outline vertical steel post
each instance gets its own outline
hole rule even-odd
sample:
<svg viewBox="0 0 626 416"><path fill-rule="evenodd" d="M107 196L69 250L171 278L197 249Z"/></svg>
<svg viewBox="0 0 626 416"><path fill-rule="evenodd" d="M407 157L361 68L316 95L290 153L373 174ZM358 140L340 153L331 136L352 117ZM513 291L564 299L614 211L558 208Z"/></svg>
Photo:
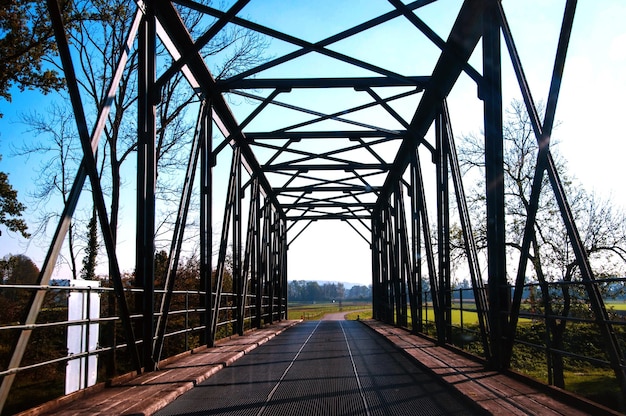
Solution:
<svg viewBox="0 0 626 416"><path fill-rule="evenodd" d="M484 103L485 164L486 186L487 236L488 272L488 288L490 327L491 358L490 366L495 369L504 369L506 366L504 357L506 328L510 294L507 287L506 268L504 189L502 105L500 31L498 1L488 0L483 17L483 82L480 88L480 97Z"/></svg>
<svg viewBox="0 0 626 416"><path fill-rule="evenodd" d="M268 323L272 325L273 321L274 295L273 274L273 235L272 212L272 207L268 200L266 201L265 212L265 239L266 237L265 246L265 279L267 291L268 302L267 307Z"/></svg>
<svg viewBox="0 0 626 416"><path fill-rule="evenodd" d="M435 117L436 145L437 154L436 171L437 215L437 233L439 280L439 285L437 295L439 302L439 309L437 326L439 342L443 343L451 341L451 327L452 323L451 314L451 284L450 251L449 197L448 174L448 147L445 138L443 116L441 112Z"/></svg>
<svg viewBox="0 0 626 416"><path fill-rule="evenodd" d="M381 319L380 311L379 292L379 288L381 276L380 265L380 223L379 218L380 214L380 210L375 210L372 214L371 227L371 245L372 267L372 306L373 318L379 320Z"/></svg>
<svg viewBox="0 0 626 416"><path fill-rule="evenodd" d="M288 315L287 290L288 290L287 273L287 247L288 249L286 226L286 221L277 215L277 219L279 226L279 260L280 268L279 266L280 278L279 282L280 288L280 292L281 312L280 319L286 319Z"/></svg>
<svg viewBox="0 0 626 416"><path fill-rule="evenodd" d="M154 318L154 258L156 162L155 140L156 136L156 99L158 94L154 86L156 74L156 21L152 1L147 1L143 20L139 31L138 78L138 122L137 167L136 266L136 285L144 290L139 296L140 302L135 308L141 307L142 317L142 362L145 369L149 371L153 370L155 365L153 354Z"/></svg>
<svg viewBox="0 0 626 416"><path fill-rule="evenodd" d="M412 320L412 332L419 333L423 332L422 312L423 306L423 293L421 242L421 238L419 200L421 190L418 185L418 148L412 152L410 164L411 230L412 237L411 242L412 261L411 272L411 281L414 286L414 295L411 300Z"/></svg>
<svg viewBox="0 0 626 416"><path fill-rule="evenodd" d="M233 203L232 226L233 228L232 243L233 290L235 298L235 314L234 318L236 323L233 327L233 332L243 336L243 317L239 315L242 310L243 300L243 293L242 256L242 222L241 218L242 210L242 203L243 193L241 187L242 186L241 173L242 167L240 162L236 167L235 187L234 189L235 193Z"/></svg>
<svg viewBox="0 0 626 416"><path fill-rule="evenodd" d="M202 119L203 124L201 140L200 171L200 188L199 192L200 202L200 219L199 223L200 229L200 288L204 292L203 299L204 312L201 316L201 322L204 326L204 330L201 335L201 343L205 345L209 344L211 339L212 293L211 277L212 273L212 169L214 165L214 159L212 153L212 120L211 116L212 112L210 101L205 104L205 112Z"/></svg>
<svg viewBox="0 0 626 416"><path fill-rule="evenodd" d="M387 203L382 210L381 231L381 249L382 247L381 264L382 277L381 282L381 304L384 322L391 324L394 324L393 313L393 294L390 282L390 278L392 270L389 235L389 221L390 223L389 207Z"/></svg>
<svg viewBox="0 0 626 416"><path fill-rule="evenodd" d="M282 306L281 299L281 282L280 269L281 265L280 258L280 227L278 213L272 210L273 215L272 218L273 242L273 276L274 296L277 310L276 319L280 321L281 311Z"/></svg>
<svg viewBox="0 0 626 416"><path fill-rule="evenodd" d="M252 280L252 290L254 290L254 285L256 239L257 232L256 229L258 212L257 208L259 196L259 182L256 178L252 181L251 188L251 195L248 216L248 223L246 235L246 242L243 265L242 272L242 282L243 286L242 291L241 300L238 306L239 311L238 316L238 326L241 330L240 334L243 334L245 323L246 310L248 303L249 281Z"/></svg>
<svg viewBox="0 0 626 416"><path fill-rule="evenodd" d="M384 257L386 252L385 248L384 231L384 217L383 210L381 209L377 213L376 224L377 234L376 238L377 244L377 265L378 263L377 274L378 278L377 281L375 294L377 301L378 319L382 320L386 320L386 305L385 298L386 290L384 286L387 264Z"/></svg>
<svg viewBox="0 0 626 416"><path fill-rule="evenodd" d="M254 262L254 270L252 274L255 285L255 290L256 318L255 325L257 328L261 328L263 323L263 293L264 289L263 278L263 240L262 235L261 220L263 213L261 206L260 196L256 199L255 209L256 213L255 222L255 240L254 251L255 255Z"/></svg>
<svg viewBox="0 0 626 416"><path fill-rule="evenodd" d="M177 271L183 244L187 218L190 206L193 186L194 185L201 144L204 126L204 121L206 117L205 110L206 102L202 102L199 111L195 130L191 145L187 168L172 237L168 259L168 265L166 273L164 277L164 288L165 292L162 297L156 328L156 335L153 349L155 362L157 366L161 356L166 331L168 316L175 286Z"/></svg>
<svg viewBox="0 0 626 416"><path fill-rule="evenodd" d="M269 208L269 202L265 200L261 210L262 217L260 221L262 226L259 230L261 237L261 243L259 249L259 285L260 285L259 289L260 293L258 301L261 303L261 320L264 324L268 322L265 318L267 305L265 301L269 292L267 280L268 260L268 243L267 220L267 211Z"/></svg>
<svg viewBox="0 0 626 416"><path fill-rule="evenodd" d="M210 286L215 286L215 290L211 308L210 335L208 341L208 345L213 346L216 339L217 328L219 319L219 312L221 301L223 286L223 280L229 234L229 227L233 213L233 206L236 205L235 199L237 192L237 171L241 163L241 148L236 145L233 149L228 188L225 204L219 250L214 283Z"/></svg>
<svg viewBox="0 0 626 416"><path fill-rule="evenodd" d="M384 320L383 307L382 285L383 277L383 252L382 229L382 209L375 211L375 215L373 218L373 232L375 233L374 240L376 242L375 259L376 270L374 271L375 275L375 279L373 283L372 296L373 296L374 316L376 320Z"/></svg>
<svg viewBox="0 0 626 416"><path fill-rule="evenodd" d="M404 321L403 326L408 328L408 310L407 299L409 299L412 319L417 318L417 310L415 302L415 285L413 267L411 260L406 219L406 215L404 197L402 187L397 194L397 210L398 236L397 240L401 257L400 269L402 278L401 282L402 292L402 304L404 316ZM407 285L408 287L408 297L407 294Z"/></svg>
<svg viewBox="0 0 626 416"><path fill-rule="evenodd" d="M487 310L488 312L488 303L478 261L478 252L472 230L469 212L465 195L461 172L459 164L446 101L444 99L443 104L443 110L444 132L449 158L451 177L454 185L458 211L464 240L466 256L468 260L468 266L471 277L473 293L478 315L480 332L486 359L489 360L491 355L488 337L489 332Z"/></svg>
<svg viewBox="0 0 626 416"><path fill-rule="evenodd" d="M276 298L277 314L276 318L279 322L282 318L282 310L283 306L282 299L282 272L281 249L281 226L278 212L273 210L273 221L274 239L273 243L274 247L273 258L274 263L273 265L274 287L275 285L274 295Z"/></svg>
<svg viewBox="0 0 626 416"><path fill-rule="evenodd" d="M424 187L424 184L419 154L415 149L415 184L417 203L416 207L421 221L421 227L423 235L425 253L429 277L430 292L433 305L433 310L435 315L439 314L440 308L440 304L438 295L439 291L439 284L437 276L437 271L435 263L433 245L430 230L430 225ZM440 323L443 319L439 317Z"/></svg>
<svg viewBox="0 0 626 416"><path fill-rule="evenodd" d="M402 276L400 265L401 261L398 239L398 214L397 195L399 186L392 195L394 206L388 205L389 215L389 221L387 225L389 232L390 256L391 265L390 270L390 275L393 298L393 304L395 311L393 315L395 324L399 326L405 326L405 319L402 300L402 290L401 286Z"/></svg>

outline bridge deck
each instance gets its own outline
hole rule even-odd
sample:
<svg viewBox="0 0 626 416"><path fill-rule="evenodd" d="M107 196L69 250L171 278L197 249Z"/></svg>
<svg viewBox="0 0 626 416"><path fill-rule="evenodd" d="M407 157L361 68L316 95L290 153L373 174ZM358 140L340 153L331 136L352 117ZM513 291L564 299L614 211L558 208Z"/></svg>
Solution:
<svg viewBox="0 0 626 416"><path fill-rule="evenodd" d="M438 346L428 339L420 336L410 334L407 330L395 327L376 321L371 320L366 322L370 327L383 336L397 347L414 358L426 369L454 388L463 395L473 401L488 414L525 415L619 415L619 413L559 389L549 387L513 373L502 373L486 370L483 364L447 348Z"/></svg>
<svg viewBox="0 0 626 416"><path fill-rule="evenodd" d="M548 394L503 374L485 371L482 365L398 328L372 321L366 323L388 339L378 337L365 326L353 321L327 322L310 321L297 325L277 338L272 337L293 325L294 321L284 321L268 328L223 341L215 348L199 350L162 366L161 370L117 383L112 387L92 389L90 393L79 393L21 414L107 415L124 414L192 415L329 414L364 415L387 414L474 414L555 415L607 414L611 412L581 400L557 399ZM417 359L418 363L408 358L407 354Z"/></svg>
<svg viewBox="0 0 626 416"><path fill-rule="evenodd" d="M76 416L99 415L151 415L225 367L231 364L260 345L269 340L300 321L282 321L262 329L249 332L244 336L220 340L214 348L199 348L191 353L183 354L168 361L161 362L161 369L135 377L117 378L110 387L102 384L72 394L21 413L18 416L53 415L62 414Z"/></svg>
<svg viewBox="0 0 626 416"><path fill-rule="evenodd" d="M223 416L256 415L304 415L403 415L480 415L470 400L466 400L444 385L383 338L356 321L306 321L287 331L220 372L158 412L157 416L190 415L219 415Z"/></svg>

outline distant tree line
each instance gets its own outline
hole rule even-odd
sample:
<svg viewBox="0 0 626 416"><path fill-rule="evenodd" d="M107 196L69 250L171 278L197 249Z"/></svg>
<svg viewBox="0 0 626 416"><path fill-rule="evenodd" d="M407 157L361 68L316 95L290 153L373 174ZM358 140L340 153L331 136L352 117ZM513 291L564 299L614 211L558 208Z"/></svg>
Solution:
<svg viewBox="0 0 626 416"><path fill-rule="evenodd" d="M346 289L343 283L325 283L321 285L316 281L311 281L297 280L288 282L288 301L319 302L345 300L371 300L371 286L359 285L352 286L350 289Z"/></svg>

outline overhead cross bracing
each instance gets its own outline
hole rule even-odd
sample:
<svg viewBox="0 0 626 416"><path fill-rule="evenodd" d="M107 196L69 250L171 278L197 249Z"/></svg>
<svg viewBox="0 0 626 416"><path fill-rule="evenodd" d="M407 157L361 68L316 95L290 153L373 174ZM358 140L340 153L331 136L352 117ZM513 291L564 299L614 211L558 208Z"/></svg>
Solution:
<svg viewBox="0 0 626 416"><path fill-rule="evenodd" d="M580 272L578 278L606 349L605 364L610 366L621 389L626 392L624 352L602 298L551 155L549 147L576 3L565 0L545 115L538 111L507 19L506 6L497 0L435 1L377 1L347 13L343 5L320 3L328 22L291 12L292 5L239 0L215 6L202 1L138 1L126 46L115 59L123 73L130 50L136 54L137 120L135 287L140 291L130 311L113 241L107 240L107 254L132 367L139 372L157 368L166 339L171 335L168 320L179 264L188 241L193 239L199 260L198 326L192 329L203 344L212 345L225 326L235 333L286 317L288 248L322 221L340 221L370 250L374 318L424 331L423 307L433 307L437 341L452 343L452 304L451 233L458 231L478 317L477 338L488 366L502 371L510 366L514 335L519 319L539 196L548 193L554 198ZM518 261L506 253L503 170L503 68L510 68L530 119L537 143L541 144ZM98 114L94 127L88 124L72 50L62 39L69 28L62 20L55 0L48 2L85 156L38 282L47 286L85 181L89 178L105 237L110 233L106 204L92 150L97 148L109 114L115 110L111 100L90 112ZM160 202L155 192L166 172L159 169L157 137L164 121L156 116L167 103L163 93L175 79L191 104L185 116L196 120L185 149L187 164L176 179L180 185L168 235L168 262L162 288L155 288L155 253ZM479 255L465 190L466 182L457 156L454 120L468 114L484 133L484 193L486 261ZM239 28L267 51L262 59L230 68L220 67L236 45L207 56L205 51L215 38ZM5 401L33 330L24 327L0 389L0 404ZM34 297L26 325L35 324L43 299ZM449 16L432 27L425 17L432 13ZM120 77L111 77L108 96L116 96ZM199 24L190 28L188 17L193 12ZM430 299L422 298L425 286L432 294ZM517 275L512 289L506 277ZM461 101L453 98L464 85ZM171 119L183 121L182 112Z"/></svg>

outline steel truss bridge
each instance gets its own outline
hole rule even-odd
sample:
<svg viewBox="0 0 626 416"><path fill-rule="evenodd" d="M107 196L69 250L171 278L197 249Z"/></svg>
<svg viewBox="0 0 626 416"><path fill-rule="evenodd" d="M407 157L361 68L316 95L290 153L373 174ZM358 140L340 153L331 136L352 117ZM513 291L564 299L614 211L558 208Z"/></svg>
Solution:
<svg viewBox="0 0 626 416"><path fill-rule="evenodd" d="M433 306L436 342L452 343L451 221L459 222L479 325L478 335L487 367L498 370L509 368L528 270L539 199L545 194L556 200L581 276L574 284L582 288L606 350L605 364L614 371L616 382L626 395L626 360L616 329L619 324L608 315L551 152L550 141L577 1L566 0L544 116L539 115L502 3L495 0L467 0L438 9L451 15L449 31L435 30L419 17L421 10L441 4L435 0L385 1L379 13L314 42L280 29L280 15L290 4L273 5L278 9L254 15L264 7L254 1L234 0L222 9L190 0L138 2L134 21L127 31L127 48L116 57L117 69L109 80L107 100L98 108L94 123L86 121L93 110L82 102L74 53L65 36L67 28L56 0L48 0L49 12L82 146L82 160L37 283L26 289L33 293L25 321L10 328L19 333L8 366L1 372L0 407L5 404L17 375L45 364L23 362L32 336L41 328L38 320L70 222L88 181L98 217L110 270L117 310L99 323L114 320L121 326L116 341L104 340L83 355L111 356L117 350L125 368L141 373L155 370L163 358L163 347L169 338L193 335L204 345L213 345L221 328L232 334L286 318L288 245L318 221L340 221L350 226L371 247L373 318L423 333L425 306ZM132 289L123 280L95 155L111 113L120 78L135 51L137 90L137 129L136 268ZM186 150L188 165L179 178L182 190L170 239L169 261L163 287L155 287L155 240L158 206L155 194L159 171L155 148L161 92L170 79L183 76L190 99L196 103L197 126ZM506 252L502 74L504 63L513 71L539 147L519 259L514 261ZM473 83L483 114L485 181L486 267L481 267L454 136L448 99L461 81ZM217 80L203 56L204 47L230 27L242 28L272 42L266 61ZM174 331L167 323L173 313L177 269L189 231L188 214L197 206L199 223L194 225L195 240L199 246L200 286L192 292L195 304L184 311L197 317L196 323ZM371 42L361 47L389 49L387 54L406 53L406 62L423 73L416 73L392 66L397 59L364 60L350 41L370 32L383 31L396 24L435 49L432 59L393 49L392 44ZM192 10L212 22L202 33L192 35L181 15ZM226 288L225 270L232 270L232 288ZM517 277L512 287L507 280L507 270ZM324 27L325 22L305 21L307 25ZM424 299L424 286L429 286L432 298ZM323 59L317 68L306 58ZM301 76L319 69L322 76ZM225 209L215 216L217 200ZM78 322L60 322L66 327Z"/></svg>

